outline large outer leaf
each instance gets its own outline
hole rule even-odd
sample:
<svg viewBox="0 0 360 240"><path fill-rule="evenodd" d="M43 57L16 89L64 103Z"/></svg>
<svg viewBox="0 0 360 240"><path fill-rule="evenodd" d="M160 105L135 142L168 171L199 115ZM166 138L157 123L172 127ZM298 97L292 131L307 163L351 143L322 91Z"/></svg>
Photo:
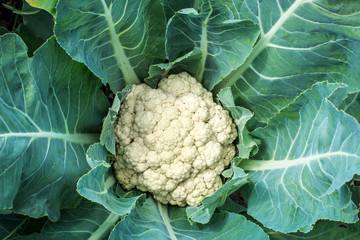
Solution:
<svg viewBox="0 0 360 240"><path fill-rule="evenodd" d="M188 222L184 208L174 207L167 208L167 205L163 205L150 198L141 207L139 206L127 217L120 222L114 229L110 236L110 240L120 239L145 240L150 239L173 240L189 240L193 239L200 240L211 239L215 240L230 239L237 240L254 239L259 240L268 239L267 235L263 232L261 228L255 224L249 221L243 216L236 214L223 211L215 214L210 223L206 225L196 224L192 225Z"/></svg>
<svg viewBox="0 0 360 240"><path fill-rule="evenodd" d="M271 231L265 231L270 236L271 240L299 240L303 239L310 240L353 240L360 239L360 222L353 224L343 224L338 222L324 221L319 221L314 227L314 229L309 233L297 233L287 234Z"/></svg>
<svg viewBox="0 0 360 240"><path fill-rule="evenodd" d="M234 84L233 90L237 105L243 106L254 112L256 118L260 121L267 122L270 117L293 101L293 99L316 82L324 80L348 84L350 93L360 90L360 33L359 29L360 21L360 9L359 1L355 0L344 1L338 0L283 0L275 1L245 0L239 8L240 16L246 19L251 19L259 24L261 32L261 36L254 49L241 67L234 71L215 88L215 93L226 87Z"/></svg>
<svg viewBox="0 0 360 240"><path fill-rule="evenodd" d="M78 202L79 198L75 191L75 184L78 178L89 169L85 159L85 152L88 145L98 140L102 118L106 113L108 104L106 99L99 89L101 83L83 65L72 61L56 42L55 38L51 38L36 52L34 58L28 59L26 46L18 36L13 34L6 34L0 38L0 106L0 208L35 217L40 217L46 215L52 220L58 219L62 207L73 207Z"/></svg>
<svg viewBox="0 0 360 240"><path fill-rule="evenodd" d="M121 217L108 211L98 204L84 201L75 209L63 210L59 221L55 222L48 221L44 226L40 234L35 234L28 236L23 236L20 240L28 240L32 239L37 240L47 239L56 240L71 239L84 240L92 240L105 239L116 223L120 220Z"/></svg>
<svg viewBox="0 0 360 240"><path fill-rule="evenodd" d="M165 24L165 18L163 8L159 1L143 0L136 1L122 0L60 0L57 6L58 13L56 19L55 33L60 44L75 60L85 63L93 73L102 79L104 83L109 83L112 90L115 92L122 89L126 83L140 83L139 79L143 79L147 77L148 68L151 64L164 62L165 56L164 50Z"/></svg>
<svg viewBox="0 0 360 240"><path fill-rule="evenodd" d="M245 160L239 165L245 170L250 171L252 191L248 201L248 213L254 217L266 226L275 230L285 232L290 232L298 230L308 231L313 223L319 219L328 219L347 222L354 222L358 219L356 207L351 200L351 195L347 186L343 186L346 182L351 180L354 174L360 172L360 127L354 118L341 111L337 110L333 104L327 98L334 100L344 97L340 86L335 84L319 83L296 99L294 103L283 110L270 120L268 126L256 129L253 134L262 140L262 144L257 155L251 160Z"/></svg>
<svg viewBox="0 0 360 240"><path fill-rule="evenodd" d="M234 14L229 10L229 6L234 2L230 0L223 1L209 0L198 1L199 9L190 8L179 11L169 20L166 35L166 45L167 53L170 61L175 61L178 57L182 56L196 48L198 48L201 52L200 64L194 76L203 83L204 87L210 90L223 78L228 75L231 71L239 67L250 53L259 33L258 28L252 21L242 21L234 18Z"/></svg>

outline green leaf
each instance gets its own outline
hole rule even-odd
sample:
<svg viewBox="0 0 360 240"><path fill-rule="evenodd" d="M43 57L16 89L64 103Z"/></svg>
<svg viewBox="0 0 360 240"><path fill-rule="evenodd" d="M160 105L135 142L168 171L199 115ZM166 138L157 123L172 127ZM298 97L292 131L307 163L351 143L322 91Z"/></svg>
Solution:
<svg viewBox="0 0 360 240"><path fill-rule="evenodd" d="M353 94L349 94L349 95L343 102L340 106L340 110L341 109L352 116L360 123L360 92L357 92Z"/></svg>
<svg viewBox="0 0 360 240"><path fill-rule="evenodd" d="M166 38L166 50L171 62L196 48L200 48L201 54L200 63L194 77L204 85L209 91L222 79L228 75L231 71L242 65L247 57L250 53L259 33L258 27L252 21L236 19L231 11L229 11L229 5L234 2L229 0L224 1L204 0L199 2L199 9L188 8L177 12L169 21L167 25Z"/></svg>
<svg viewBox="0 0 360 240"><path fill-rule="evenodd" d="M110 240L125 239L141 240L146 239L182 240L189 239L203 240L206 239L224 239L225 235L227 239L258 239L256 240L269 239L259 226L249 221L244 217L240 215L223 211L214 214L213 218L207 225L197 224L192 225L188 222L184 208L174 207L168 207L157 202L150 198L141 206L137 206L129 216L121 220L114 229L109 238Z"/></svg>
<svg viewBox="0 0 360 240"><path fill-rule="evenodd" d="M213 194L203 199L201 205L197 207L186 207L186 213L189 219L196 222L203 224L207 224L210 220L214 213L216 208L223 206L228 196L237 190L244 185L249 182L246 173L241 169L236 167L232 167L233 175L231 179L229 180L220 188Z"/></svg>
<svg viewBox="0 0 360 240"><path fill-rule="evenodd" d="M1 239L5 240L12 239L29 239L27 238L31 233L31 237L35 235L32 233L39 233L44 225L48 221L47 217L38 218L36 219L21 215L13 214L6 215L0 215L0 235ZM40 238L35 238L38 239Z"/></svg>
<svg viewBox="0 0 360 240"><path fill-rule="evenodd" d="M6 28L2 26L0 26L0 36L5 34L10 32L9 31L7 28Z"/></svg>
<svg viewBox="0 0 360 240"><path fill-rule="evenodd" d="M360 18L359 1L351 0L345 2L338 0L302 0L278 1L244 0L239 10L240 16L244 19L250 19L259 24L261 33L259 40L245 62L227 77L214 89L215 94L227 86L232 86L236 104L252 110L259 121L266 122L276 113L289 104L303 91L308 89L315 83L321 81L344 83L348 85L350 93L360 91L360 33L358 29Z"/></svg>
<svg viewBox="0 0 360 240"><path fill-rule="evenodd" d="M0 215L0 239L8 239L14 235L19 228L23 226L28 219L28 217L20 215L13 214L9 214L7 215Z"/></svg>
<svg viewBox="0 0 360 240"><path fill-rule="evenodd" d="M341 240L360 239L360 222L353 224L343 224L336 222L326 221L322 220L315 225L313 230L309 233L295 233L287 234L276 232L269 230L265 230L272 240L295 240L299 239L314 240L328 240L332 239Z"/></svg>
<svg viewBox="0 0 360 240"><path fill-rule="evenodd" d="M73 239L91 239L89 240L105 239L111 231L115 224L120 220L120 216L112 213L108 211L100 205L88 201L84 201L75 209L62 210L60 221L54 222L48 221L44 226L40 234L34 234L29 237L24 237L19 239L50 239L54 240Z"/></svg>
<svg viewBox="0 0 360 240"><path fill-rule="evenodd" d="M165 36L165 18L163 8L159 1L144 0L134 1L111 0L111 1L100 0L96 1L86 0L60 0L57 6L57 13L55 29L55 33L60 44L69 54L73 59L85 63L92 72L103 80L104 84L109 83L113 92L121 90L126 84L139 84L141 80L147 77L149 66L153 64L163 62L165 58L164 46Z"/></svg>
<svg viewBox="0 0 360 240"><path fill-rule="evenodd" d="M47 13L46 11L42 11L38 10L39 12L35 14L29 15L22 15L23 22L16 31L17 34L19 34L29 49L29 55L32 56L34 51L37 49L49 39L53 34L54 24L54 20L51 14ZM23 11L32 11L35 9L24 2L23 7Z"/></svg>
<svg viewBox="0 0 360 240"><path fill-rule="evenodd" d="M127 95L131 92L132 88L132 86L128 85L122 91L117 93L115 96L113 104L109 110L107 115L104 121L100 138L100 143L104 146L105 146L108 151L114 155L115 155L115 133L114 124L116 120L121 104L125 99Z"/></svg>
<svg viewBox="0 0 360 240"><path fill-rule="evenodd" d="M360 181L360 175L355 175L353 179L355 181Z"/></svg>
<svg viewBox="0 0 360 240"><path fill-rule="evenodd" d="M194 0L181 0L183 1L175 0L163 0L162 3L164 7L166 18L169 19L178 11L185 8L190 8L194 7L194 2L197 2Z"/></svg>
<svg viewBox="0 0 360 240"><path fill-rule="evenodd" d="M347 184L352 194L352 199L355 204L359 210L360 206L360 186L356 184L353 182L350 183L352 184Z"/></svg>
<svg viewBox="0 0 360 240"><path fill-rule="evenodd" d="M258 149L256 140L251 137L245 125L253 116L253 115L249 110L235 105L233 96L230 88L223 88L217 96L225 108L228 110L238 129L238 137L236 145L237 145L238 152L237 156L245 159L249 158L250 154L252 155L256 153Z"/></svg>
<svg viewBox="0 0 360 240"><path fill-rule="evenodd" d="M238 203L232 200L231 196L227 197L223 206L219 207L219 209L230 212L239 214L240 213L246 213L247 210L245 206L241 205ZM235 193L237 193L236 191Z"/></svg>
<svg viewBox="0 0 360 240"><path fill-rule="evenodd" d="M40 11L39 9L29 10L19 10L14 7L14 6L3 3L2 4L3 6L8 9L12 11L13 13L17 14L26 15L30 15L38 13Z"/></svg>
<svg viewBox="0 0 360 240"><path fill-rule="evenodd" d="M105 162L103 161L108 162L107 156L107 152L105 148L99 143L95 143L89 147L86 153L86 158L87 162L91 168L94 168L99 165L104 163Z"/></svg>
<svg viewBox="0 0 360 240"><path fill-rule="evenodd" d="M54 16L56 15L56 11L55 7L58 1L59 0L26 0L26 2L30 4L33 8L34 7L46 10L48 12Z"/></svg>
<svg viewBox="0 0 360 240"><path fill-rule="evenodd" d="M327 219L352 223L358 220L356 207L351 200L351 193L345 183L351 180L355 173L360 173L360 151L359 147L360 137L360 127L356 120L342 111L338 110L328 99L343 98L342 85L336 84L318 83L310 90L303 93L293 103L273 117L265 128L258 128L252 134L261 139L262 144L257 155L250 160L245 160L240 163L240 167L249 172L251 183L251 192L248 202L248 213L267 227L282 232L293 232L298 230L309 231L311 225L319 219Z"/></svg>
<svg viewBox="0 0 360 240"><path fill-rule="evenodd" d="M38 218L47 215L53 221L58 220L60 213L60 208L67 208L74 207L79 200L75 187L76 180L89 169L88 165L85 160L85 151L89 144L98 141L103 116L108 105L107 100L99 89L101 83L83 65L72 61L69 57L56 42L55 38L51 38L36 52L34 57L29 59L27 55L27 49L21 38L14 34L6 34L0 38L0 82L1 86L0 91L0 184L0 209L4 209Z"/></svg>
<svg viewBox="0 0 360 240"><path fill-rule="evenodd" d="M88 173L81 177L77 185L77 190L79 194L88 199L94 202L100 203L102 205L107 209L113 213L120 215L124 215L129 213L135 206L138 200L144 200L146 194L135 194L135 196L125 192L122 195L118 196L118 192L117 188L119 184L115 178L115 176L110 164L108 162L107 156L102 153L107 150L99 144L95 144L89 149L87 153L88 159L96 160L96 165L93 164L94 168Z"/></svg>
<svg viewBox="0 0 360 240"><path fill-rule="evenodd" d="M167 63L163 63L150 66L149 71L149 76L144 80L148 85L154 88L157 88L158 82L162 79L166 77L171 74L177 74L185 71L186 72L193 76L195 75L200 63L201 55L201 50L197 48L171 62Z"/></svg>

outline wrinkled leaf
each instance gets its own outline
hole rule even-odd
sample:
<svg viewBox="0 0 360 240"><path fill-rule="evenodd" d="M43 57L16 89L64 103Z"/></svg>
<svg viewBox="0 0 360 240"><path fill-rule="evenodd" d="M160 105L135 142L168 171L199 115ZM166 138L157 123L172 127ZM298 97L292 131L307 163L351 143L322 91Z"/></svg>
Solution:
<svg viewBox="0 0 360 240"><path fill-rule="evenodd" d="M89 144L98 141L103 116L108 105L106 98L99 89L100 83L83 65L72 61L69 57L57 43L54 38L49 39L35 54L33 58L28 59L26 44L16 35L10 33L0 37L0 82L1 86L0 91L0 184L0 209L4 209L38 218L47 215L52 220L58 220L61 208L67 208L74 207L79 200L75 186L77 179L89 169L85 159L85 151Z"/></svg>
<svg viewBox="0 0 360 240"><path fill-rule="evenodd" d="M158 239L171 240L175 239L180 240L197 239L195 240L216 239L224 239L225 235L227 239L241 240L250 239L255 239L259 240L268 239L268 237L259 226L249 221L244 217L240 215L223 211L214 214L213 218L207 225L197 224L192 225L188 222L184 208L174 207L168 207L157 202L150 198L141 206L137 206L129 216L121 220L114 229L109 238L110 240L131 239Z"/></svg>
<svg viewBox="0 0 360 240"><path fill-rule="evenodd" d="M88 199L92 201L100 204L113 213L120 215L124 215L129 213L135 206L138 200L143 200L146 194L139 194L132 196L127 197L125 192L123 196L117 196L117 188L119 184L115 178L114 173L109 162L106 155L104 155L105 148L99 145L101 144L96 144L89 149L87 153L88 159L96 160L97 164L91 164L95 167L91 171L80 178L77 185L77 190L79 194Z"/></svg>
<svg viewBox="0 0 360 240"><path fill-rule="evenodd" d="M351 194L347 186L343 186L346 182L351 180L354 174L360 172L360 152L359 148L360 136L360 127L354 118L337 109L327 98L343 98L343 90L337 90L345 87L337 84L320 83L313 86L311 90L305 92L293 103L273 117L265 128L258 128L252 134L260 139L262 143L258 154L251 159L242 161L239 166L250 172L251 192L248 202L248 213L266 226L277 231L290 232L301 230L305 232L311 230L311 225L319 219L328 219L352 223L358 220L356 207L351 200Z"/></svg>
<svg viewBox="0 0 360 240"><path fill-rule="evenodd" d="M231 179L227 181L224 185L213 194L203 199L201 205L197 207L186 207L186 213L189 219L196 222L203 224L207 224L210 220L213 215L216 208L223 206L228 196L232 193L237 190L248 182L247 174L241 169L236 167L232 167L233 175Z"/></svg>
<svg viewBox="0 0 360 240"><path fill-rule="evenodd" d="M201 56L201 49L195 48L194 50L188 53L183 56L178 58L171 62L167 63L163 63L150 66L149 71L149 76L144 80L148 85L154 88L157 88L158 82L162 79L166 77L171 74L177 74L185 71L191 75L194 76L196 72L199 67Z"/></svg>
<svg viewBox="0 0 360 240"><path fill-rule="evenodd" d="M258 144L255 139L250 136L248 131L245 125L253 116L253 115L249 110L235 105L233 96L230 88L223 88L217 96L223 105L229 112L237 127L238 131L238 137L236 145L237 145L238 152L237 156L241 158L247 159L251 155L255 154L258 150L257 146Z"/></svg>
<svg viewBox="0 0 360 240"><path fill-rule="evenodd" d="M104 163L104 161L107 162L107 152L105 148L99 143L95 143L89 147L86 153L86 158L87 162L91 168L95 168L97 166Z"/></svg>
<svg viewBox="0 0 360 240"><path fill-rule="evenodd" d="M115 155L115 133L114 124L116 120L121 104L129 93L131 92L132 88L132 86L127 85L122 91L117 93L115 96L113 104L109 110L107 115L104 120L104 121L100 138L100 143L104 146L105 146L108 151L114 155Z"/></svg>
<svg viewBox="0 0 360 240"><path fill-rule="evenodd" d="M242 106L251 110L259 121L266 122L276 113L289 104L303 91L308 90L315 82L324 81L346 83L349 87L350 94L360 90L360 32L358 28L360 21L360 10L358 1L352 0L344 2L339 0L306 0L276 1L244 0L238 10L242 19L250 19L259 24L261 33L260 38L252 51L244 63L227 77L215 88L214 93L219 92L222 88L233 85L233 89L236 105Z"/></svg>
<svg viewBox="0 0 360 240"><path fill-rule="evenodd" d="M99 0L95 1L87 0L74 0L70 1L64 0L60 0L57 6L57 13L55 29L55 33L60 44L69 54L73 59L85 63L92 72L103 80L104 84L109 83L113 92L121 90L126 84L137 84L147 77L149 65L163 62L165 58L164 46L165 28L165 18L163 8L159 1L144 0L134 1L110 0L112 1Z"/></svg>

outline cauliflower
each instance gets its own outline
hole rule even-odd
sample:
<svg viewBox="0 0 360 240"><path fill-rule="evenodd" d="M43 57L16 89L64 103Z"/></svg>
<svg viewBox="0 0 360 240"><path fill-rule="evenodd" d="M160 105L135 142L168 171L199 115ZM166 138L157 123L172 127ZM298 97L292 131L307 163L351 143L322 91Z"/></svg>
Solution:
<svg viewBox="0 0 360 240"><path fill-rule="evenodd" d="M162 203L183 206L187 205L196 206L201 204L202 199L212 194L222 186L220 175L235 155L235 147L232 143L237 136L236 127L227 111L212 101L212 94L205 89L192 77L186 73L180 73L161 80L158 89L153 89L144 84L136 85L126 98L120 109L117 121L115 123L116 143L116 153L114 165L116 177L125 189L129 190L135 187L142 191L147 191L153 194L154 198Z"/></svg>

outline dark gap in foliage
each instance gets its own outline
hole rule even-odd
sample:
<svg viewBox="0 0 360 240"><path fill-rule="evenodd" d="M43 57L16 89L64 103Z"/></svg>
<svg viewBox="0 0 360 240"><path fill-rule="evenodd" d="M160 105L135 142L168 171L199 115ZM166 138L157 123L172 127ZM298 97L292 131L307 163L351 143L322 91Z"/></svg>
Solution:
<svg viewBox="0 0 360 240"><path fill-rule="evenodd" d="M18 235L30 235L34 233L40 233L43 227L48 220L48 218L46 217L41 217L43 218L36 219L32 218L28 218L22 226L18 228L18 229L15 234Z"/></svg>
<svg viewBox="0 0 360 240"><path fill-rule="evenodd" d="M110 105L112 105L114 100L115 95L111 90L109 84L105 84L107 85L104 85L100 88L104 93L108 99L110 103Z"/></svg>
<svg viewBox="0 0 360 240"><path fill-rule="evenodd" d="M18 14L13 13L12 11L3 6L3 4L9 5L12 6L17 9L22 9L22 0L1 0L0 3L0 27L4 27L10 31L15 31L18 26L22 23L22 16Z"/></svg>
<svg viewBox="0 0 360 240"><path fill-rule="evenodd" d="M239 156L239 151L237 147L235 149L235 156Z"/></svg>
<svg viewBox="0 0 360 240"><path fill-rule="evenodd" d="M358 187L360 186L360 181L358 181L354 180L354 185Z"/></svg>
<svg viewBox="0 0 360 240"><path fill-rule="evenodd" d="M347 226L343 224L340 224L339 227L343 228L347 228Z"/></svg>
<svg viewBox="0 0 360 240"><path fill-rule="evenodd" d="M239 191L235 191L235 192L230 195L229 194L230 199L237 203L238 204L246 208L248 207L246 202L245 201L245 200L241 195Z"/></svg>

